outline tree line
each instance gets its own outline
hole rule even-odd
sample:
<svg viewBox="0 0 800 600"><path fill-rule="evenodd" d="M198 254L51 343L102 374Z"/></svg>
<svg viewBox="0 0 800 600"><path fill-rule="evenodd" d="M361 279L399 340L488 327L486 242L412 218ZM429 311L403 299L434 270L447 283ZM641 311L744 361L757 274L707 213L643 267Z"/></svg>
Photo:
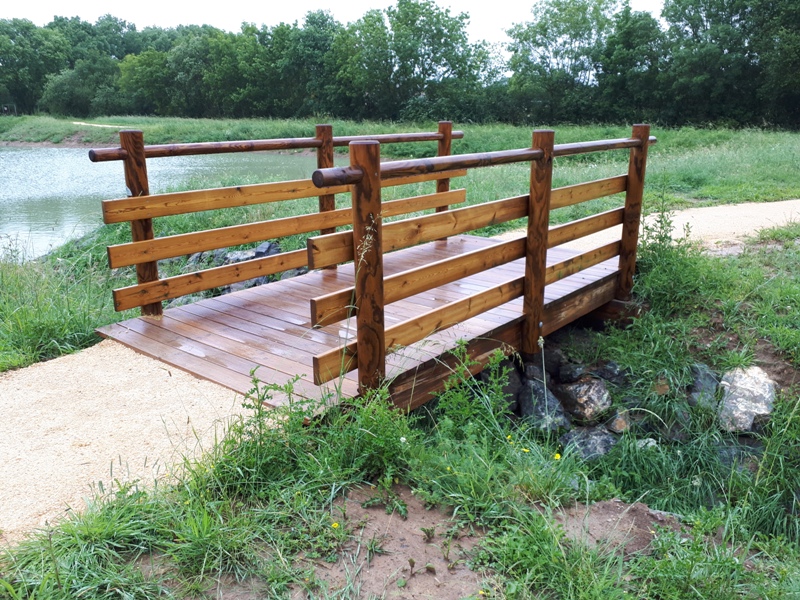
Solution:
<svg viewBox="0 0 800 600"><path fill-rule="evenodd" d="M452 119L463 122L559 123L645 121L668 125L701 124L800 126L800 0L666 0L660 20L616 0L539 0L508 29L509 42L503 46L469 42L467 13L454 14L430 0L400 0L387 10L370 10L354 23L342 24L325 11L308 12L303 22L270 26L244 23L237 34L204 25L137 29L135 25L107 14L92 24L77 18L58 17L42 28L25 19L0 19L0 103L14 103L21 114L39 111L79 117L130 114L194 117L337 117L353 119L402 120Z"/></svg>

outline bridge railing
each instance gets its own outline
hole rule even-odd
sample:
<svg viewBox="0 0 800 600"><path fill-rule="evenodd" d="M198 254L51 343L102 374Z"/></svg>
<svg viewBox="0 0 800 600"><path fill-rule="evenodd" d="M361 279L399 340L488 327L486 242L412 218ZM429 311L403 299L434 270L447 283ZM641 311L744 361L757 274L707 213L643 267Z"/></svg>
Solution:
<svg viewBox="0 0 800 600"><path fill-rule="evenodd" d="M302 138L158 145L145 146L142 131L120 131L120 148L90 150L89 157L95 162L123 160L126 184L131 194L128 198L107 200L102 203L103 221L107 223L131 222L132 242L108 247L110 268L136 266L137 284L113 291L117 311L141 306L143 315L157 316L162 314L162 301L230 284L306 266L306 250L298 250L164 278L159 277L158 261L201 252L318 231L322 234L332 234L337 227L352 224L351 208L336 208L335 194L350 193L349 185L333 186L320 193L310 179L150 195L147 167L147 159L194 155L239 152L316 149L318 169L334 167L334 148L368 140L380 143L405 143L437 141L437 156L450 155L452 139L461 139L464 132L452 130L452 122L442 121L436 132L334 137L331 125L317 125L315 138ZM228 227L156 238L154 234L153 219L168 216L294 200L319 197L319 212ZM437 193L385 203L387 214L403 214L431 208L442 211L464 200L464 190L450 190L450 179L466 174L461 170L414 174L384 182L384 187L434 180Z"/></svg>
<svg viewBox="0 0 800 600"><path fill-rule="evenodd" d="M356 340L314 358L314 379L318 385L357 368L361 389L374 388L386 377L386 355L392 348L406 346L519 297L523 297L522 354L535 355L539 338L549 331L543 321L545 286L619 255L616 299L629 300L633 280L648 146L656 142L646 125L635 125L630 138L554 145L554 131L534 131L532 147L527 149L380 163L380 143L361 141L350 144L350 166L317 170L311 179L324 190L347 184L353 185L353 230L308 239L308 264L312 269L354 260L355 286L311 300L311 319L314 324L323 325L356 315ZM530 162L530 192L526 195L383 224L386 204L381 203L381 186L398 178L520 162ZM383 253L527 216L527 232L516 239L383 278ZM525 259L524 275L435 309L391 327L384 328L385 305L515 260ZM554 157L629 148L628 174L560 188L552 189L552 170ZM625 192L624 206L550 229L550 210ZM547 267L547 249L622 224L621 239Z"/></svg>

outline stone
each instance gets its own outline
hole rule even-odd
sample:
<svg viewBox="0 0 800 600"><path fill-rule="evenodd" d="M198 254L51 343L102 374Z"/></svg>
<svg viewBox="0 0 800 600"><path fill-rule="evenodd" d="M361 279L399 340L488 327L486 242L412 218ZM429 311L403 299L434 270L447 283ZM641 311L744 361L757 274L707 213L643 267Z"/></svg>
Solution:
<svg viewBox="0 0 800 600"><path fill-rule="evenodd" d="M301 268L291 269L286 271L281 274L280 280L284 280L299 276L308 273L308 267L299 267Z"/></svg>
<svg viewBox="0 0 800 600"><path fill-rule="evenodd" d="M528 378L524 383L518 395L519 414L532 428L547 432L567 431L571 429L571 423L562 405L550 390L546 388L542 381Z"/></svg>
<svg viewBox="0 0 800 600"><path fill-rule="evenodd" d="M626 375L624 369L619 364L614 361L610 361L605 364L592 371L593 375L617 386L622 386L626 384Z"/></svg>
<svg viewBox="0 0 800 600"><path fill-rule="evenodd" d="M224 265L233 264L241 262L255 258L255 250L251 249L249 250L241 250L228 252L223 263Z"/></svg>
<svg viewBox="0 0 800 600"><path fill-rule="evenodd" d="M525 379L538 381L547 383L547 385L551 385L551 379L548 372L542 370L542 365L534 362L525 362L523 365L523 370Z"/></svg>
<svg viewBox="0 0 800 600"><path fill-rule="evenodd" d="M255 249L254 254L254 258L260 258L277 254L281 252L280 245L276 242L269 242L269 241L261 244Z"/></svg>
<svg viewBox="0 0 800 600"><path fill-rule="evenodd" d="M689 394L688 399L690 406L711 409L717 408L717 401L716 397L719 384L719 378L706 364L698 363L692 366L691 370L693 378L693 382L689 389Z"/></svg>
<svg viewBox="0 0 800 600"><path fill-rule="evenodd" d="M738 368L725 374L722 379L720 385L723 389L723 397L718 408L718 419L720 427L724 430L731 432L751 432L758 431L769 421L774 405L776 394L776 385L761 368L754 366L747 369Z"/></svg>
<svg viewBox="0 0 800 600"><path fill-rule="evenodd" d="M555 386L554 392L561 401L565 409L577 419L585 423L596 422L611 406L611 397L603 380L585 377L576 382Z"/></svg>
<svg viewBox="0 0 800 600"><path fill-rule="evenodd" d="M545 363L545 370L552 377L558 377L561 365L567 362L561 350L556 347L548 347L546 344L543 350Z"/></svg>
<svg viewBox="0 0 800 600"><path fill-rule="evenodd" d="M572 363L565 363L560 366L558 374L558 378L561 383L574 383L586 373L586 367L583 365Z"/></svg>
<svg viewBox="0 0 800 600"><path fill-rule="evenodd" d="M623 409L616 412L605 424L608 429L613 433L620 434L630 429L631 423L630 415L628 410Z"/></svg>
<svg viewBox="0 0 800 600"><path fill-rule="evenodd" d="M656 449L659 447L657 441L653 438L646 438L640 439L636 441L636 445L637 449Z"/></svg>
<svg viewBox="0 0 800 600"><path fill-rule="evenodd" d="M611 433L603 426L596 426L594 427L578 427L560 437L559 440L565 448L571 448L576 451L586 460L591 460L599 458L607 454L618 441L618 438Z"/></svg>

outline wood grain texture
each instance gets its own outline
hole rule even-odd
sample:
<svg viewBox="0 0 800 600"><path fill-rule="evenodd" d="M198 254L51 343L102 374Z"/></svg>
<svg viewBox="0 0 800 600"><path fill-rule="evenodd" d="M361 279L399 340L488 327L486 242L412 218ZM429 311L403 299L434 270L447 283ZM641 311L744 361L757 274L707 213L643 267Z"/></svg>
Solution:
<svg viewBox="0 0 800 600"><path fill-rule="evenodd" d="M131 195L140 203L147 203L143 198L149 196L149 185L144 148L143 135L142 131L124 130L119 133L121 146L127 153L123 164L126 184ZM152 220L148 218L131 221L132 238L135 243L153 239L154 235ZM159 277L158 267L155 261L141 263L136 265L137 283L142 284L158 281ZM159 316L164 312L160 303L155 302L141 306L142 315Z"/></svg>
<svg viewBox="0 0 800 600"><path fill-rule="evenodd" d="M530 193L529 197L524 290L524 308L525 320L523 324L523 334L521 351L524 356L531 356L539 350L537 345L543 322L545 275L552 181L554 130L539 130L534 132L532 139L532 147L542 151L542 157L531 162L530 173Z"/></svg>
<svg viewBox="0 0 800 600"><path fill-rule="evenodd" d="M451 121L440 121L438 125L438 132L442 137L438 140L437 147L437 156L448 156L452 154L452 145L453 133ZM443 178L436 181L436 189L437 193L443 193L449 191L450 187L450 178ZM437 212L441 212L448 209L448 206L437 207Z"/></svg>
<svg viewBox="0 0 800 600"><path fill-rule="evenodd" d="M355 278L357 343L361 351L357 359L360 392L377 388L385 377L384 304L380 168L380 143L371 142L351 142L350 147L351 166L361 171L363 176L359 183L353 187L353 237L356 257L354 262Z"/></svg>
<svg viewBox="0 0 800 600"><path fill-rule="evenodd" d="M564 187L553 189L551 193L550 208L554 210L595 199L612 195L626 191L627 176L622 175Z"/></svg>
<svg viewBox="0 0 800 600"><path fill-rule="evenodd" d="M490 225L505 222L526 216L528 209L528 195L505 199L424 216L411 218L386 224L383 228L383 251L388 252L425 242L441 239ZM352 232L340 232L332 235L308 238L308 262L311 269L353 260Z"/></svg>
<svg viewBox="0 0 800 600"><path fill-rule="evenodd" d="M634 125L632 137L640 141L640 145L631 149L629 162L628 179L621 243L619 265L620 270L619 287L616 294L616 299L626 301L630 299L633 285L633 278L635 271L637 250L647 158L648 154L649 125Z"/></svg>
<svg viewBox="0 0 800 600"><path fill-rule="evenodd" d="M315 138L320 140L321 144L317 149L317 169L330 168L334 166L333 130L331 125L327 124L316 125L316 133ZM319 196L319 213L336 210L335 195L329 192ZM335 233L336 227L329 227L321 230L320 235Z"/></svg>

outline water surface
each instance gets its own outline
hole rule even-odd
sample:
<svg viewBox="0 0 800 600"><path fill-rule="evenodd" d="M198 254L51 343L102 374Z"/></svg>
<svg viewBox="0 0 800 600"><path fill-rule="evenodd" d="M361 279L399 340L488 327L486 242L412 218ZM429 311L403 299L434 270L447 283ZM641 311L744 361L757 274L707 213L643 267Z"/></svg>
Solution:
<svg viewBox="0 0 800 600"><path fill-rule="evenodd" d="M14 245L29 257L39 256L69 239L82 235L102 224L100 204L101 200L127 197L122 162L91 163L88 158L88 149L62 148L32 148L0 147L0 247ZM308 178L316 166L316 156L259 152L148 159L147 164L151 193L174 191L189 186L197 188L250 183Z"/></svg>

